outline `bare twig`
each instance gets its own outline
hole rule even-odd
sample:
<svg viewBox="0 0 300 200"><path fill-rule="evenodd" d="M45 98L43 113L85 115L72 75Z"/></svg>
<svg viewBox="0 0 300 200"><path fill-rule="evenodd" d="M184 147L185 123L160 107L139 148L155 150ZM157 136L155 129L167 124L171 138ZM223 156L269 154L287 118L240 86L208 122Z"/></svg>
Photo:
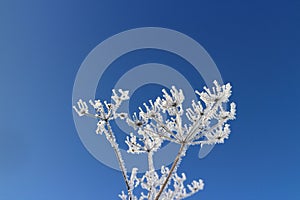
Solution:
<svg viewBox="0 0 300 200"><path fill-rule="evenodd" d="M180 160L182 156L182 154L185 148L186 144L184 144L186 143L182 144L174 161L167 177L160 189L156 197L155 196L155 200L159 200L159 198L163 192L169 181L169 180L177 166L177 165Z"/></svg>

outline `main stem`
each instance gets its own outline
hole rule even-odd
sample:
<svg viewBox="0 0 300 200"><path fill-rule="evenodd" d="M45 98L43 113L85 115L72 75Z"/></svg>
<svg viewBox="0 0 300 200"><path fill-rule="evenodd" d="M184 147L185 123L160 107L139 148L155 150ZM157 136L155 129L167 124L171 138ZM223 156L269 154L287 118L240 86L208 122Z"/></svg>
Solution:
<svg viewBox="0 0 300 200"><path fill-rule="evenodd" d="M155 173L155 170L153 160L153 152L150 150L148 153L148 163L149 173L150 171L152 177L153 173ZM153 189L151 186L148 192L148 200L152 199L153 193Z"/></svg>
<svg viewBox="0 0 300 200"><path fill-rule="evenodd" d="M126 168L125 168L121 153L120 152L118 149L118 144L116 143L116 139L113 133L110 125L109 122L106 122L107 127L108 129L109 135L111 138L110 140L108 137L108 140L112 146L114 150L115 154L117 158L118 163L122 173L127 189L128 190L129 200L132 200L132 194L128 179L127 178L126 172Z"/></svg>
<svg viewBox="0 0 300 200"><path fill-rule="evenodd" d="M149 152L148 153L148 165L149 171L156 171L154 170L155 168L154 169L153 156L153 152L151 151Z"/></svg>
<svg viewBox="0 0 300 200"><path fill-rule="evenodd" d="M181 144L180 150L179 151L174 161L167 177L159 191L155 199L155 200L159 200L159 198L163 192L169 181L169 180L177 166L177 165L180 160L182 156L182 153L185 147L185 144Z"/></svg>

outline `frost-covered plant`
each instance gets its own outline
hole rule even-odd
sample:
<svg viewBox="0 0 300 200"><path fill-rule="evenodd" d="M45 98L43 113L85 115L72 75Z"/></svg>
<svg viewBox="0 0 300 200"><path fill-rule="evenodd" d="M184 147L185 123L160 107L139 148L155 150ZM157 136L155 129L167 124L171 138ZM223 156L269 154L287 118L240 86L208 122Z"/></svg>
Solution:
<svg viewBox="0 0 300 200"><path fill-rule="evenodd" d="M193 145L210 145L222 143L229 137L230 131L228 120L235 119L236 108L235 103L230 103L230 108L226 111L226 105L231 95L231 86L229 83L221 86L214 80L214 86L211 90L204 86L204 92L196 92L201 101L192 101L190 108L184 109L183 106L184 96L183 91L172 87L169 94L166 90L163 90L163 97L158 97L154 102L150 100L148 104L144 103L144 106L139 108L140 112L134 114L131 119L126 113L119 113L117 110L123 101L129 99L129 91L118 90L118 94L114 89L112 99L113 103L102 102L99 100L89 102L95 110L96 114L90 114L86 102L79 100L77 107L73 106L74 110L81 116L90 116L98 119L96 134L104 134L114 150L127 188L127 192L122 191L119 197L123 200L172 200L183 199L188 197L203 189L204 184L201 179L195 180L190 184L185 185L186 176L183 172L180 176L177 172L178 167L188 148ZM129 126L133 127L136 133L130 133L125 142L128 146L128 153L137 154L145 153L148 157L148 170L142 176L138 177L137 173L138 169L133 167L130 177L128 176L124 162L114 133L110 125L110 121L118 118L125 120ZM159 172L155 171L153 160L153 154L159 150L162 145L165 141L179 144L180 148L171 167L162 166ZM141 187L144 191L138 197L134 193L134 189ZM185 114L190 124L183 124L183 118Z"/></svg>

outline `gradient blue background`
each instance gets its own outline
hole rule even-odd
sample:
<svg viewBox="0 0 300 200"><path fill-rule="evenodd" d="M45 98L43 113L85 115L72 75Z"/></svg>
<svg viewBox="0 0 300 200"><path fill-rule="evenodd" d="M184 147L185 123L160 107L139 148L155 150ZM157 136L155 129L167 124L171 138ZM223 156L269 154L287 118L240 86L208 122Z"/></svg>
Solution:
<svg viewBox="0 0 300 200"><path fill-rule="evenodd" d="M180 171L186 171L189 178L203 178L206 184L205 190L189 199L203 199L207 200L224 199L238 200L277 199L299 199L300 194L299 133L299 81L300 1L233 1L158 1L56 1L30 0L26 1L2 0L0 4L0 108L0 200L52 200L117 199L117 194L125 188L120 172L110 169L96 160L86 151L77 134L72 118L71 101L73 83L81 62L94 47L102 41L115 34L128 29L147 26L165 27L185 33L203 45L217 64L225 82L231 82L234 88L232 100L238 103L238 119L232 123L232 134L226 144L217 146L204 160L197 160L198 149L192 149L181 165ZM146 63L148 58L146 52L143 57Z"/></svg>

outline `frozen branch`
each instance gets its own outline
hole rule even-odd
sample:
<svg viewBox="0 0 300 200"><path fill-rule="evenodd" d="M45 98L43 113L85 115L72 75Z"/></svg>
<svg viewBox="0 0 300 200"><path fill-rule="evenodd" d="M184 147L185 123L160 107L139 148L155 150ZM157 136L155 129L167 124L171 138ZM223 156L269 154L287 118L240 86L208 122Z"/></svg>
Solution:
<svg viewBox="0 0 300 200"><path fill-rule="evenodd" d="M210 144L210 145L222 143L229 138L230 132L230 127L227 121L235 119L236 111L236 104L231 102L229 110L225 109L232 92L230 84L220 85L214 80L214 86L210 89L205 86L203 92L195 92L199 97L200 101L192 100L190 108L183 109L183 102L185 98L182 90L179 90L173 86L168 94L167 90L163 90L163 98L159 97L154 101L150 100L148 104L144 103L143 108L139 107L139 113L136 113L130 118L127 113L122 113L116 112L122 102L129 99L128 91L118 90L113 90L111 99L113 103L97 100L89 102L95 111L95 114L90 114L87 103L80 99L74 109L79 116L86 116L98 119L96 134L103 134L110 143L114 151L126 185L127 191L127 195L123 190L119 197L123 200L175 200L187 198L201 190L203 190L204 184L201 179L193 181L192 183L185 186L183 182L187 179L185 174L178 175L177 170L182 159L191 145L199 145ZM138 169L133 167L130 178L128 178L126 168L114 133L110 125L110 121L118 118L125 120L130 127L132 127L134 132L127 136L125 142L128 147L127 153L137 154L146 153L148 160L148 170L139 179L137 173ZM170 169L166 167L162 166L160 172L155 171L153 160L153 155L160 149L164 142L168 142L180 144L180 148L176 156ZM145 191L141 192L139 198L133 194L134 190L138 187ZM191 124L183 124L182 118L184 114ZM167 115L162 114L167 113Z"/></svg>

